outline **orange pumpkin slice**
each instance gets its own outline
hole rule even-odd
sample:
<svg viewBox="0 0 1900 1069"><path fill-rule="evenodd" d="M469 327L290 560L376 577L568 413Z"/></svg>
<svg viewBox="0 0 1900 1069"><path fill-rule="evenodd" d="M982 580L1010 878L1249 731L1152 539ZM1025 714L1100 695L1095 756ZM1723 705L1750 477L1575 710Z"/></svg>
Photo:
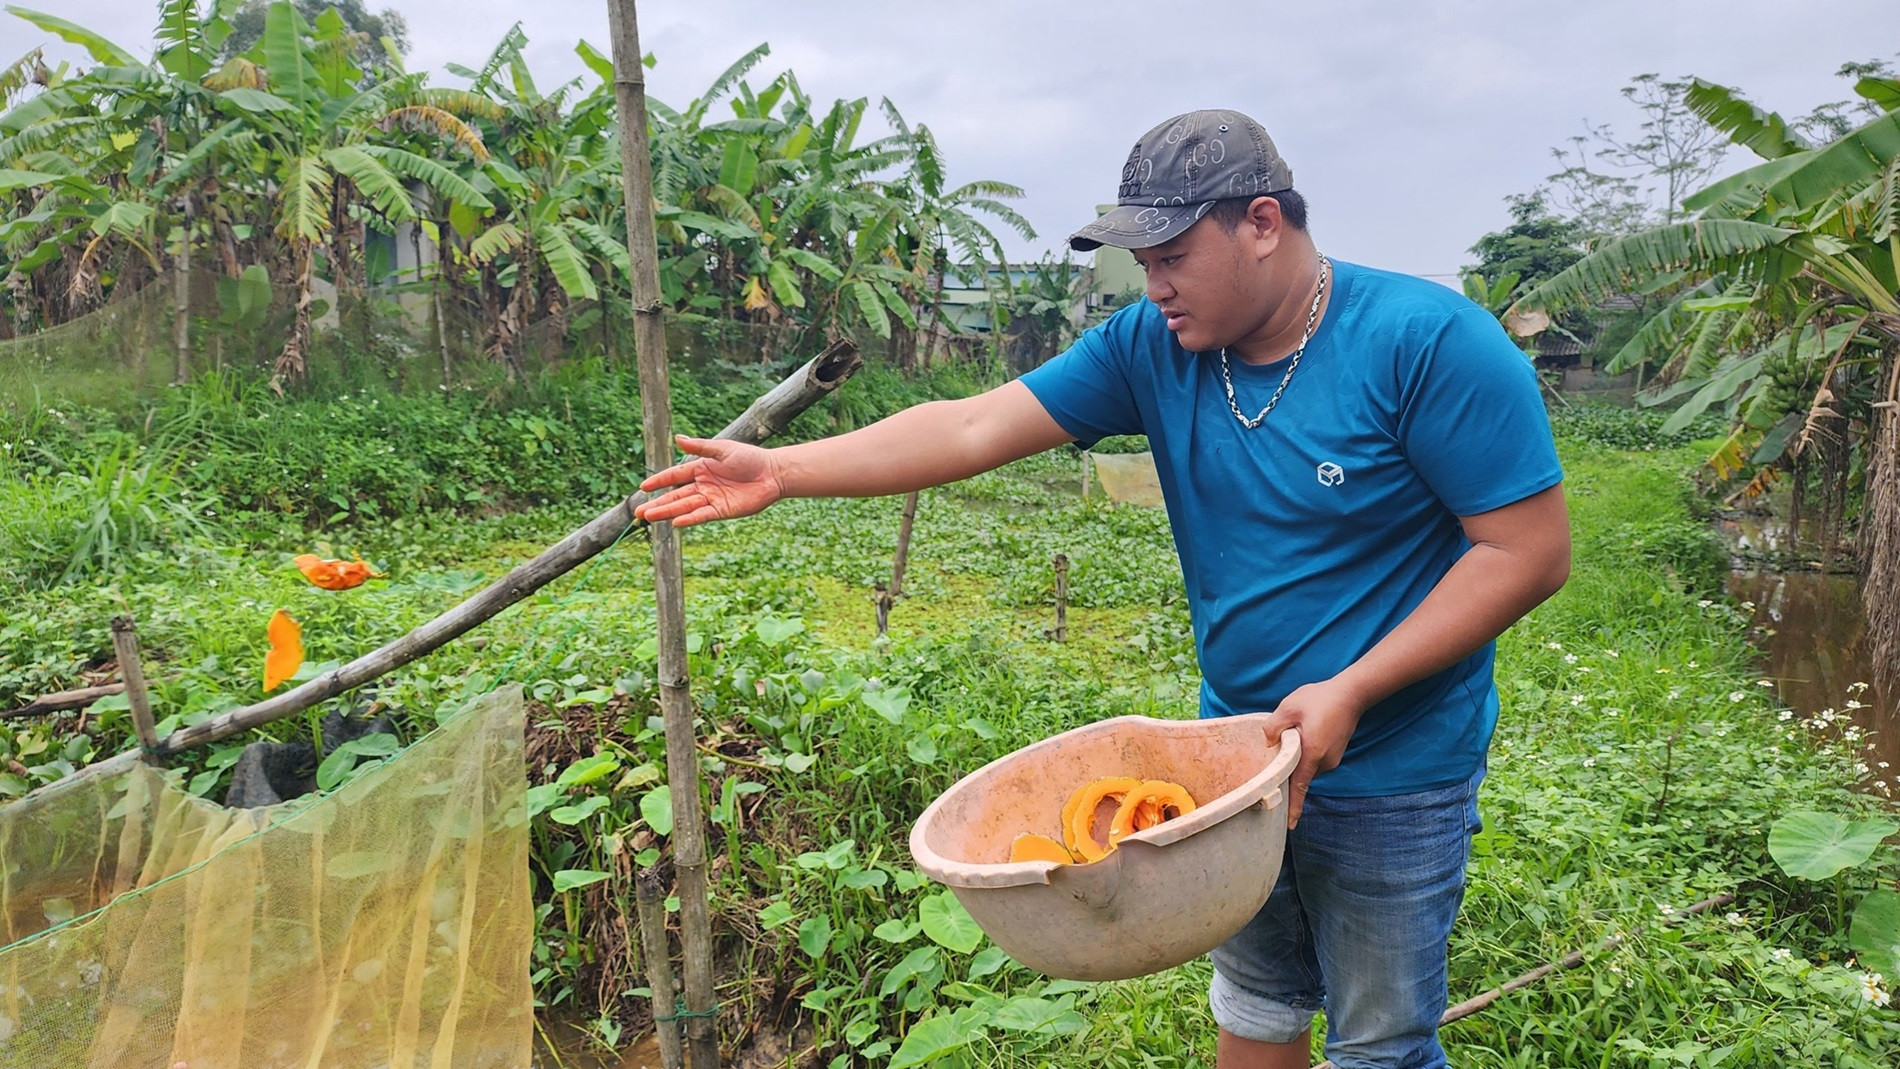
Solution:
<svg viewBox="0 0 1900 1069"><path fill-rule="evenodd" d="M1127 835L1159 824L1191 812L1196 808L1196 804L1188 792L1178 784L1157 780L1149 780L1141 783L1124 795L1111 825L1110 834L1111 848Z"/></svg>
<svg viewBox="0 0 1900 1069"><path fill-rule="evenodd" d="M1011 863L1027 861L1052 861L1062 864L1073 864L1074 858L1062 844L1047 836L1034 833L1019 834L1013 841L1009 859Z"/></svg>
<svg viewBox="0 0 1900 1069"><path fill-rule="evenodd" d="M293 558L293 563L311 583L323 589L337 591L351 589L373 577L380 578L383 573L376 572L370 564L358 558L354 561L320 558L314 554L305 553Z"/></svg>
<svg viewBox="0 0 1900 1069"><path fill-rule="evenodd" d="M265 659L263 690L268 692L292 677L302 665L304 657L300 626L295 619L279 608L268 621L267 632L270 647Z"/></svg>
<svg viewBox="0 0 1900 1069"><path fill-rule="evenodd" d="M1119 804L1126 795L1140 786L1140 781L1130 777L1104 777L1086 785L1073 794L1066 808L1065 841L1071 852L1083 862L1092 862L1106 855L1110 847L1096 841L1092 834L1098 807L1105 801L1113 801Z"/></svg>

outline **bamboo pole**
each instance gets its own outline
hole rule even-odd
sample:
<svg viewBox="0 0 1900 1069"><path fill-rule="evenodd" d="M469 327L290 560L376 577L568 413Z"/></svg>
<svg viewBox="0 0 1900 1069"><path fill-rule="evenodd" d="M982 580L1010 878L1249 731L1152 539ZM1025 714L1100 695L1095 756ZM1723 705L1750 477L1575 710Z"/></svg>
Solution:
<svg viewBox="0 0 1900 1069"><path fill-rule="evenodd" d="M1441 1017L1440 1026L1477 1014L1508 994L1528 986L1556 972L1576 968L1586 960L1586 951L1578 949L1556 962L1546 963L1486 992L1448 1008ZM1735 895L1725 893L1703 900L1669 916L1668 923L1733 903ZM1645 929L1645 925L1639 924L1629 929L1606 938L1593 949L1599 953L1613 949ZM1331 1060L1320 1063L1312 1069L1332 1069Z"/></svg>
<svg viewBox="0 0 1900 1069"><path fill-rule="evenodd" d="M1067 623L1069 560L1065 554L1058 554L1054 559L1055 587L1055 596L1056 600L1054 638L1056 642L1065 642L1067 635Z"/></svg>
<svg viewBox="0 0 1900 1069"><path fill-rule="evenodd" d="M190 382L190 335L189 320L190 312L192 203L190 195L186 194L181 201L180 234L179 251L174 263L174 297L172 326L174 357L173 384L182 385Z"/></svg>
<svg viewBox="0 0 1900 1069"><path fill-rule="evenodd" d="M158 742L160 756L169 756L293 715L376 679L436 650L490 619L614 544L632 527L645 524L634 519L632 510L648 496L636 492L461 604L394 641L284 693L173 733ZM782 432L799 414L840 387L862 364L855 347L846 340L835 343L757 400L715 437L756 445ZM129 752L83 768L37 791L59 786L81 778L123 772L138 758Z"/></svg>
<svg viewBox="0 0 1900 1069"><path fill-rule="evenodd" d="M686 647L680 547L671 524L663 522L650 526L657 615L659 702L663 718L674 823L671 846L679 898L687 1044L693 1069L715 1069L720 1063L716 1029L706 856L706 827ZM674 457L662 296L659 282L643 61L634 0L608 0L633 308L646 457L650 471L666 467Z"/></svg>
<svg viewBox="0 0 1900 1069"><path fill-rule="evenodd" d="M900 521L900 529L894 559L892 578L889 587L890 596L893 600L902 596L904 575L907 567L908 554L919 500L919 491L911 491L906 497Z"/></svg>
<svg viewBox="0 0 1900 1069"><path fill-rule="evenodd" d="M159 743L139 653L134 621L128 614L111 619L110 628L133 721L144 755L148 761L156 761Z"/></svg>
<svg viewBox="0 0 1900 1069"><path fill-rule="evenodd" d="M677 1014L676 989L666 930L666 916L659 876L650 870L640 870L635 879L635 901L640 941L649 988L656 1037L660 1050L663 1069L680 1069L683 1065Z"/></svg>
<svg viewBox="0 0 1900 1069"><path fill-rule="evenodd" d="M125 689L125 683L113 683L97 686L43 694L28 701L23 705L0 714L0 719L24 718L68 710L85 708L97 700L122 693Z"/></svg>

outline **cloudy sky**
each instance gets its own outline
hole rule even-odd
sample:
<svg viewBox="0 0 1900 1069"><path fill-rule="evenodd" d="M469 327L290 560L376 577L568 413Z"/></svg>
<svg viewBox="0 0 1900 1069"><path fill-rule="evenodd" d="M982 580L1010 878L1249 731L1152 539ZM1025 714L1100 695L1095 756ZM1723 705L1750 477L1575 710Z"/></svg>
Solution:
<svg viewBox="0 0 1900 1069"><path fill-rule="evenodd" d="M1345 259L1451 280L1479 236L1509 222L1503 198L1530 190L1556 167L1549 150L1595 122L1633 134L1641 119L1617 91L1634 75L1697 76L1741 89L1758 104L1792 116L1852 94L1834 72L1843 62L1900 57L1900 2L1889 0L1644 0L1309 0L1297 4L1225 0L915 3L892 0L639 0L642 46L657 56L648 92L671 105L684 105L750 46L769 41L772 52L750 78L757 87L789 67L817 100L888 97L911 123L929 125L946 153L952 182L988 177L1024 188L1018 207L1039 232L1036 241L1010 241L1011 255L1035 258L1093 216L1093 205L1112 199L1122 159L1139 133L1169 115L1199 107L1232 107L1251 113L1269 129L1313 206L1313 230L1323 250ZM584 72L572 49L579 38L607 51L606 0L367 0L372 10L392 5L408 19L411 69L433 71L436 84L460 84L442 71L444 63L478 64L516 20L531 39L530 64L544 88ZM99 31L135 53L147 51L156 0L18 0ZM35 27L0 14L0 62L46 41ZM79 56L54 40L48 54Z"/></svg>

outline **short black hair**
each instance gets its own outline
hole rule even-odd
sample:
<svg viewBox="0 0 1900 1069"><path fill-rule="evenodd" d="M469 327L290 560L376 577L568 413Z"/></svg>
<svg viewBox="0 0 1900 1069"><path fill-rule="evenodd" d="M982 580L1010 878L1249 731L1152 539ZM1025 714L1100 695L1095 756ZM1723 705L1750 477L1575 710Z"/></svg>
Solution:
<svg viewBox="0 0 1900 1069"><path fill-rule="evenodd" d="M1207 215L1217 220L1228 233L1233 233L1248 216L1251 205L1256 198L1252 196L1219 200L1214 202ZM1300 193L1292 188L1265 194L1279 204L1286 224L1296 230L1304 232L1307 228L1308 214L1306 201Z"/></svg>

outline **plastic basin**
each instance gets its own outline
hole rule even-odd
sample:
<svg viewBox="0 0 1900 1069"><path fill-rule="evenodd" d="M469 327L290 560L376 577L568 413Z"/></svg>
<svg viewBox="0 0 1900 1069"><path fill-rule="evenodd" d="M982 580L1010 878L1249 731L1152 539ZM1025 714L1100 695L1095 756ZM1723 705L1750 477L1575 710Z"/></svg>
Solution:
<svg viewBox="0 0 1900 1069"><path fill-rule="evenodd" d="M1164 970L1197 958L1238 932L1263 906L1279 873L1286 834L1286 784L1299 757L1299 738L1293 730L1268 739L1264 713L1202 720L1167 720L1135 716L1110 719L1066 732L1006 755L961 779L927 808L910 834L910 852L924 874L951 888L982 930L1016 961L1053 977L1090 981L1120 979ZM1194 812L1123 838L1118 848L1094 863L1067 865L1046 861L1008 862L1011 843L1022 832L1038 832L1059 839L1060 811L1075 788L1106 775L1165 780L1183 785L1199 804Z"/></svg>

